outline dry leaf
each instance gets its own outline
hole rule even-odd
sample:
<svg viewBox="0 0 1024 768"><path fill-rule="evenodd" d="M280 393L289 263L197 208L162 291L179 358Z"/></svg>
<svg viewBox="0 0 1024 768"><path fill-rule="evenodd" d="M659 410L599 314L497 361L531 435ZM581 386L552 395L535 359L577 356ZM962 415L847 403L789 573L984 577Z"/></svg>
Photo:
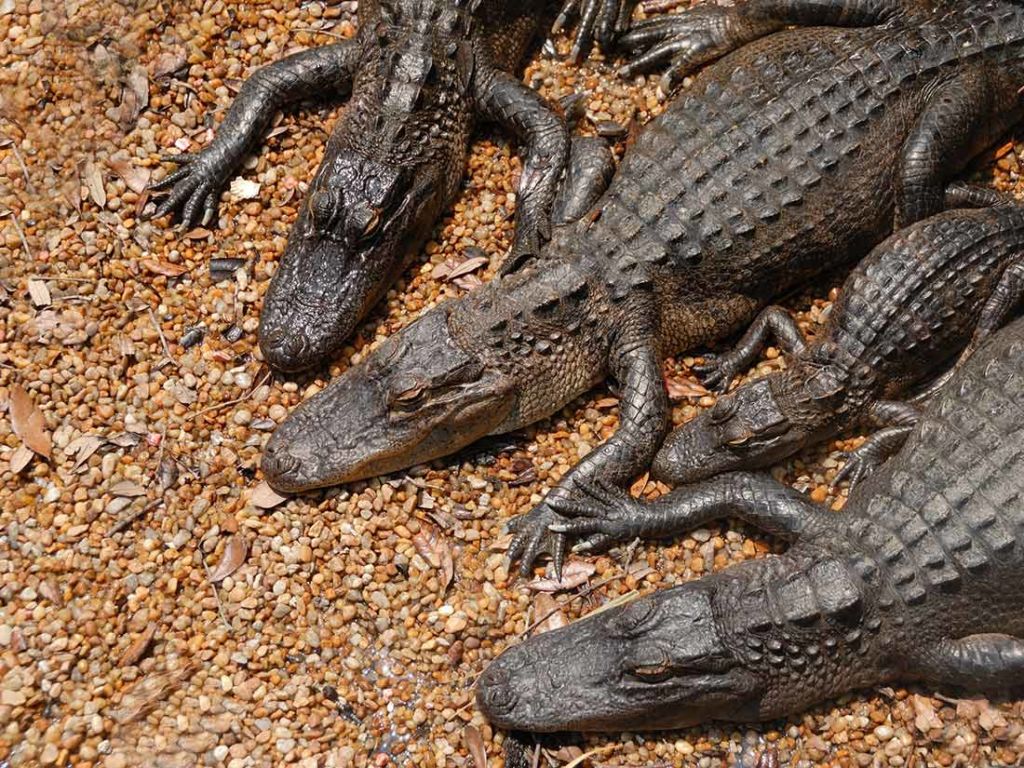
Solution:
<svg viewBox="0 0 1024 768"><path fill-rule="evenodd" d="M545 592L541 592L535 598L533 604L533 611L534 621L538 622L535 626L532 634L536 635L566 626L569 622L560 605L551 595Z"/></svg>
<svg viewBox="0 0 1024 768"><path fill-rule="evenodd" d="M196 240L209 238L213 234L211 230L203 227L196 227L185 234L185 237L189 239Z"/></svg>
<svg viewBox="0 0 1024 768"><path fill-rule="evenodd" d="M48 307L52 302L51 296L48 287L44 281L35 279L29 279L27 287L32 303L38 308Z"/></svg>
<svg viewBox="0 0 1024 768"><path fill-rule="evenodd" d="M140 497L146 495L146 489L137 483L129 480L123 480L110 487L109 492L113 495L128 498Z"/></svg>
<svg viewBox="0 0 1024 768"><path fill-rule="evenodd" d="M175 484L179 475L179 469L176 461L169 457L164 457L159 464L157 472L157 478L162 490L167 490Z"/></svg>
<svg viewBox="0 0 1024 768"><path fill-rule="evenodd" d="M483 285L483 281L476 275L471 274L453 279L454 284L460 288L467 291L471 291Z"/></svg>
<svg viewBox="0 0 1024 768"><path fill-rule="evenodd" d="M556 592L574 589L586 583L596 570L596 565L589 562L574 560L564 566L561 579L542 578L536 579L527 585L530 589L540 592Z"/></svg>
<svg viewBox="0 0 1024 768"><path fill-rule="evenodd" d="M618 405L618 399L614 398L602 398L595 403L595 408L602 410L615 407Z"/></svg>
<svg viewBox="0 0 1024 768"><path fill-rule="evenodd" d="M151 175L150 169L137 166L129 160L120 158L110 158L107 162L108 166L123 179L127 187L137 194L142 194L148 186Z"/></svg>
<svg viewBox="0 0 1024 768"><path fill-rule="evenodd" d="M978 702L979 710L978 720L979 724L985 731L990 732L998 728L1005 728L1008 724L1006 718L1000 710L991 706L987 699L983 699Z"/></svg>
<svg viewBox="0 0 1024 768"><path fill-rule="evenodd" d="M454 574L453 558L449 542L437 529L431 526L424 525L420 531L413 536L413 542L417 552L435 568L441 571L441 586L442 592L446 590L453 580Z"/></svg>
<svg viewBox="0 0 1024 768"><path fill-rule="evenodd" d="M118 666L123 667L132 666L136 664L142 659L149 647L155 635L157 627L156 622L150 622L142 633L137 637L133 641L121 656L118 662Z"/></svg>
<svg viewBox="0 0 1024 768"><path fill-rule="evenodd" d="M82 173L82 177L90 196L95 204L100 208L105 208L107 200L103 177L99 167L91 160L86 163Z"/></svg>
<svg viewBox="0 0 1024 768"><path fill-rule="evenodd" d="M258 485L254 489L251 496L251 501L254 506L263 509L271 509L286 501L288 497L278 494L265 480Z"/></svg>
<svg viewBox="0 0 1024 768"><path fill-rule="evenodd" d="M171 277L179 276L189 271L186 266L165 262L157 261L153 259L144 259L140 262L146 270L155 274Z"/></svg>
<svg viewBox="0 0 1024 768"><path fill-rule="evenodd" d="M183 52L179 51L165 51L157 56L153 63L153 78L162 78L172 75L182 69L186 65L187 60Z"/></svg>
<svg viewBox="0 0 1024 768"><path fill-rule="evenodd" d="M942 721L938 716L930 699L919 695L915 694L911 696L911 702L916 713L915 720L915 725L919 731L926 734L931 730L944 728Z"/></svg>
<svg viewBox="0 0 1024 768"><path fill-rule="evenodd" d="M10 471L16 475L23 471L29 464L34 454L32 450L23 445L17 448L13 453L10 460Z"/></svg>
<svg viewBox="0 0 1024 768"><path fill-rule="evenodd" d="M10 415L14 431L28 448L47 459L51 456L52 445L49 433L46 429L44 417L34 404L27 392L20 385L14 385L11 389L9 401Z"/></svg>
<svg viewBox="0 0 1024 768"><path fill-rule="evenodd" d="M480 732L473 725L467 724L463 730L463 740L474 762L475 768L487 768L487 761L486 752Z"/></svg>
<svg viewBox="0 0 1024 768"><path fill-rule="evenodd" d="M690 398L701 398L711 393L697 381L691 378L671 378L666 380L666 386L670 399L675 401Z"/></svg>
<svg viewBox="0 0 1024 768"><path fill-rule="evenodd" d="M231 535L228 540L220 560L214 568L209 571L209 578L214 583L218 583L234 573L244 562L248 553L248 544L244 537L237 535Z"/></svg>
<svg viewBox="0 0 1024 768"><path fill-rule="evenodd" d="M650 478L650 473L648 472L642 475L637 481L632 484L629 490L629 494L635 497L640 495L646 487Z"/></svg>
<svg viewBox="0 0 1024 768"><path fill-rule="evenodd" d="M152 675L144 678L123 695L118 708L107 710L108 714L118 723L122 725L139 720L147 715L158 705L166 702L171 694L193 675L193 669L188 667L179 670Z"/></svg>
<svg viewBox="0 0 1024 768"><path fill-rule="evenodd" d="M242 178L235 178L231 183L229 189L232 195L239 200L245 200L257 198L261 188L261 184Z"/></svg>
<svg viewBox="0 0 1024 768"><path fill-rule="evenodd" d="M489 259L485 256L477 256L464 260L450 271L447 276L448 281L467 275L484 266L489 264Z"/></svg>
<svg viewBox="0 0 1024 768"><path fill-rule="evenodd" d="M119 107L118 121L123 129L129 129L133 126L139 115L149 105L149 74L144 66L136 65L129 72L126 79L125 87L122 93L122 101Z"/></svg>
<svg viewBox="0 0 1024 768"><path fill-rule="evenodd" d="M71 471L79 469L99 448L104 442L103 438L95 435L83 435L69 443L64 450L65 455L69 457L74 456L74 464Z"/></svg>

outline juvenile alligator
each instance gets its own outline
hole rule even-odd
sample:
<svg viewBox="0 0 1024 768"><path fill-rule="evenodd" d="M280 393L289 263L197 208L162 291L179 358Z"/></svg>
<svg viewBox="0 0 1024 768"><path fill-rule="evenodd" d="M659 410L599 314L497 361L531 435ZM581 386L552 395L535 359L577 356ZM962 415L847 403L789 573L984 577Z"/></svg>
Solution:
<svg viewBox="0 0 1024 768"><path fill-rule="evenodd" d="M432 309L298 408L274 433L262 458L265 477L280 491L298 491L388 473L450 453L485 435L513 430L548 416L611 374L620 386L620 427L615 435L585 457L539 507L513 523L517 535L509 552L527 568L546 549L560 564L566 539L548 528L561 520L549 500L578 496L582 479L625 485L651 462L667 430L668 402L662 379L662 358L735 333L772 300L830 268L863 256L894 229L943 210L946 181L1020 114L1018 87L1024 83L1024 6L1002 0L939 2L919 0L760 0L738 8L697 8L664 20L663 34L672 36L680 25L691 29L693 48L720 53L761 31L787 23L849 26L788 29L756 40L705 69L640 135L627 152L608 191L579 223L557 228L539 258L461 300Z"/></svg>
<svg viewBox="0 0 1024 768"><path fill-rule="evenodd" d="M544 19L544 0L509 3L502 0L363 0L359 5L359 30L353 39L297 53L257 71L242 87L211 145L195 156L173 158L183 167L154 186L173 189L155 213L162 216L180 208L182 218L188 225L213 218L221 188L265 131L276 111L287 103L310 98L321 98L351 89L351 100L334 130L263 303L258 339L266 361L277 368L294 371L321 362L338 349L414 256L458 190L463 176L469 138L477 116L493 119L521 138L526 156L518 196L514 254L532 254L550 233L549 212L557 181L565 165L568 144L566 124L537 93L511 75Z"/></svg>
<svg viewBox="0 0 1024 768"><path fill-rule="evenodd" d="M580 534L600 533L613 538L667 535L729 515L794 541L784 554L749 561L532 638L504 652L480 677L477 702L495 726L526 731L654 729L681 727L712 720L758 721L782 717L849 690L905 679L984 692L1024 685L1024 321L1017 321L990 338L939 393L900 452L856 488L838 515L766 475L733 472L677 491L650 507L616 498L588 519L567 524Z"/></svg>
<svg viewBox="0 0 1024 768"><path fill-rule="evenodd" d="M694 482L726 471L768 467L808 446L864 423L883 428L851 455L841 474L856 482L883 457L897 449L916 421L919 408L901 400L914 386L921 385L966 347L999 327L1024 293L1024 208L1010 203L981 210L954 210L931 217L893 235L862 261L846 280L820 337L809 345L791 316L782 307L768 307L729 354L710 359L701 371L707 384L724 388L736 374L749 368L771 336L793 357L786 369L748 383L718 400L712 408L673 432L653 461L652 476L673 484ZM985 191L957 186L958 197L985 196Z"/></svg>

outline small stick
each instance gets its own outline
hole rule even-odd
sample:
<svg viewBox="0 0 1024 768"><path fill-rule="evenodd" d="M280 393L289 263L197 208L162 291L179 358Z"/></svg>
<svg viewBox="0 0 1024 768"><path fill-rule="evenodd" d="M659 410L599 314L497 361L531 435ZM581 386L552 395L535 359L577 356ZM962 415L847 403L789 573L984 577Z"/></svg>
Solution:
<svg viewBox="0 0 1024 768"><path fill-rule="evenodd" d="M132 513L118 521L110 530L107 535L111 536L125 530L129 527L137 520L159 505L163 503L163 498L152 501L142 508Z"/></svg>
<svg viewBox="0 0 1024 768"><path fill-rule="evenodd" d="M268 370L262 379L258 382L246 393L238 398L209 406L193 414L187 415L184 420L188 421L193 420L206 413L214 411L240 403L248 399L256 389L265 384L269 379L272 371Z"/></svg>
<svg viewBox="0 0 1024 768"><path fill-rule="evenodd" d="M534 629L545 620L576 600L584 598L588 596L598 589L617 580L624 578L627 574L623 573L612 576L593 585L589 585L584 589L576 593L563 603L557 606L551 610L545 615L528 625L521 635L521 637L525 637Z"/></svg>
<svg viewBox="0 0 1024 768"><path fill-rule="evenodd" d="M8 210L7 212L19 236L28 259L32 262L33 256L28 241L17 219L16 213L12 210Z"/></svg>
<svg viewBox="0 0 1024 768"><path fill-rule="evenodd" d="M9 146L20 167L26 183L26 191L34 195L37 191L31 181L27 167L14 139L7 137L10 142Z"/></svg>
<svg viewBox="0 0 1024 768"><path fill-rule="evenodd" d="M152 323L158 334L167 360L177 367L178 365L171 352L167 341L154 311L151 307L147 306L147 311Z"/></svg>
<svg viewBox="0 0 1024 768"><path fill-rule="evenodd" d="M233 629L227 617L216 585L210 578L210 571L207 565L204 557L202 558L203 566L205 571L218 607L218 613L222 621L229 633L233 631Z"/></svg>

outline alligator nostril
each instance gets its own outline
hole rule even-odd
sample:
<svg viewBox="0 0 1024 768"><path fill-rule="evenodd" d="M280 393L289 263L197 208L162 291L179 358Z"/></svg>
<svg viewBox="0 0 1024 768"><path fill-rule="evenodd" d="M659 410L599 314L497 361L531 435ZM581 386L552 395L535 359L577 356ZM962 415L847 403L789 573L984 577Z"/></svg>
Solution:
<svg viewBox="0 0 1024 768"><path fill-rule="evenodd" d="M300 460L281 445L271 442L265 449L261 462L261 467L265 476L273 483L274 479L279 479L297 470L301 464Z"/></svg>
<svg viewBox="0 0 1024 768"><path fill-rule="evenodd" d="M260 345L265 359L271 366L283 370L294 370L306 367L310 364L307 353L309 345L303 335L289 332L279 329L275 329L262 336Z"/></svg>
<svg viewBox="0 0 1024 768"><path fill-rule="evenodd" d="M482 676L478 688L478 697L482 708L489 717L499 717L512 711L517 703L517 696L511 684L511 677L506 671L496 665L492 665Z"/></svg>

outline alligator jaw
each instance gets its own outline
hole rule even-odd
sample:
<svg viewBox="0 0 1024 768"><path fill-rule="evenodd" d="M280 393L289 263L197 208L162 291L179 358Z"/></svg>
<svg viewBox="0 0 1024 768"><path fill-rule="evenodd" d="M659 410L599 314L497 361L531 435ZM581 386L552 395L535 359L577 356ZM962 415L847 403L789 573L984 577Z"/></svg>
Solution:
<svg viewBox="0 0 1024 768"><path fill-rule="evenodd" d="M448 327L448 308L439 306L390 339L297 409L273 434L264 452L262 466L267 482L282 492L298 492L383 475L446 455L497 430L516 404L512 381L457 345Z"/></svg>

